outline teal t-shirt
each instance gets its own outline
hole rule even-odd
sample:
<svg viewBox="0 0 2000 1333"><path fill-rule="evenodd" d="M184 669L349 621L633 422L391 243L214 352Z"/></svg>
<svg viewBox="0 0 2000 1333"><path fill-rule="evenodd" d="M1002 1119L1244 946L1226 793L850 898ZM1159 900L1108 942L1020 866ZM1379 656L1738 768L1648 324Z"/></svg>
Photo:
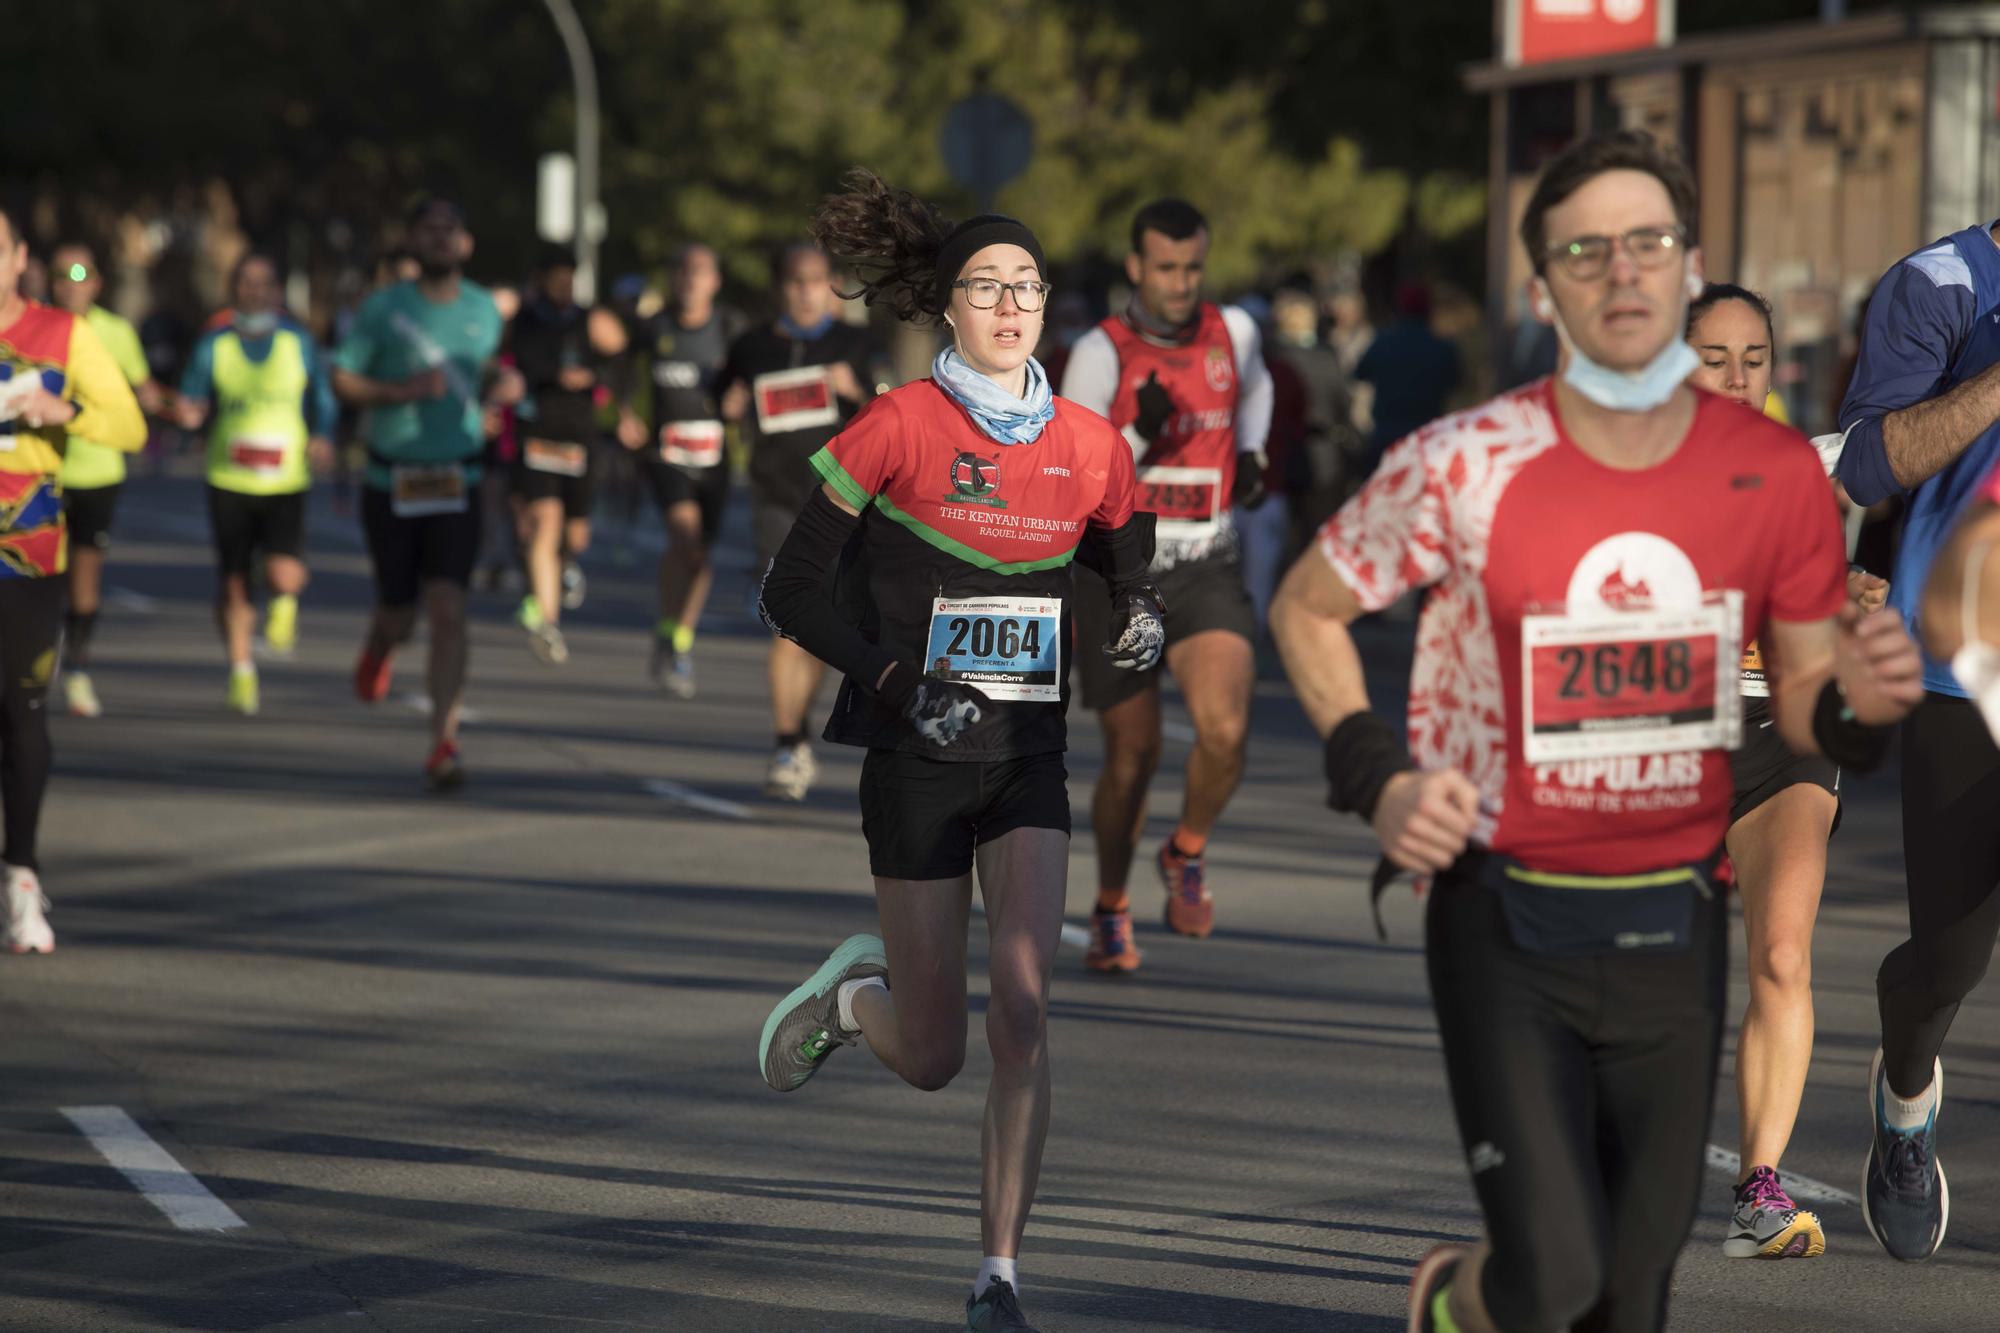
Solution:
<svg viewBox="0 0 2000 1333"><path fill-rule="evenodd" d="M499 347L503 326L489 291L462 279L456 301L441 304L427 299L414 282L399 283L377 292L364 303L350 332L335 354L337 368L372 379L398 381L436 366L443 368L448 388L444 397L415 403L369 408L365 431L371 454L397 462L432 463L478 459L484 448L480 390L484 369ZM368 484L382 490L390 486L389 470L372 458L367 471Z"/></svg>

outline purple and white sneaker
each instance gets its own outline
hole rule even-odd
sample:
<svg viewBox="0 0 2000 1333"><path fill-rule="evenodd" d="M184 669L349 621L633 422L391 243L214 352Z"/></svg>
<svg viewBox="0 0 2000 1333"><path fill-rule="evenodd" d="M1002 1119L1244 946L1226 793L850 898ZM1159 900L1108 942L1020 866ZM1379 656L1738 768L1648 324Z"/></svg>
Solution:
<svg viewBox="0 0 2000 1333"><path fill-rule="evenodd" d="M1824 1253L1825 1241L1820 1221L1814 1213L1798 1208L1786 1193L1774 1168L1759 1165L1737 1190L1731 1222L1722 1246L1724 1257L1778 1259L1819 1257Z"/></svg>

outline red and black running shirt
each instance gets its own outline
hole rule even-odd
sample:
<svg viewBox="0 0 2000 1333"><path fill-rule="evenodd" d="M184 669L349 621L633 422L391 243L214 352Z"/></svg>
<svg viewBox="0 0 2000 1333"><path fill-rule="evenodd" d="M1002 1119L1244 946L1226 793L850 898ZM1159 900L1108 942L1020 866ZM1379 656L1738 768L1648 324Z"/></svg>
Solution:
<svg viewBox="0 0 2000 1333"><path fill-rule="evenodd" d="M1033 442L996 443L931 379L912 382L874 400L810 461L821 479L863 518L858 543L850 543L840 575L838 604L870 639L930 674L975 685L995 701L978 724L949 748L935 747L851 680L844 682L825 734L832 742L922 753L943 759L979 761L1065 750L1071 638L1072 559L1087 526L1110 530L1126 525L1134 511L1134 471L1128 444L1102 417L1057 398L1054 417Z"/></svg>
<svg viewBox="0 0 2000 1333"><path fill-rule="evenodd" d="M1366 610L1381 610L1412 588L1427 587L1409 693L1409 746L1423 768L1458 768L1481 792L1475 842L1545 871L1617 876L1700 861L1722 842L1733 793L1728 753L1702 729L1738 709L1736 653L1775 619L1807 623L1836 615L1846 598L1841 530L1817 452L1794 430L1704 392L1688 435L1667 461L1642 471L1613 470L1584 454L1564 432L1546 379L1429 425L1388 450L1374 478L1321 529L1317 547ZM1739 609L1736 639L1700 631L1698 621L1733 601Z"/></svg>

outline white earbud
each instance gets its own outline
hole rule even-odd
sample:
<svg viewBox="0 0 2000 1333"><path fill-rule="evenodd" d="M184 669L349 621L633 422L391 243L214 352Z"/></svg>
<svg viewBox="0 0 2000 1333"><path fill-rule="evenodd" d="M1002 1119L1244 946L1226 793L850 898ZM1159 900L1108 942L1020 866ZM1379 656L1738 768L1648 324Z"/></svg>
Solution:
<svg viewBox="0 0 2000 1333"><path fill-rule="evenodd" d="M1554 316L1553 304L1545 282L1538 277L1533 284L1532 308L1537 317L1544 320L1552 320Z"/></svg>

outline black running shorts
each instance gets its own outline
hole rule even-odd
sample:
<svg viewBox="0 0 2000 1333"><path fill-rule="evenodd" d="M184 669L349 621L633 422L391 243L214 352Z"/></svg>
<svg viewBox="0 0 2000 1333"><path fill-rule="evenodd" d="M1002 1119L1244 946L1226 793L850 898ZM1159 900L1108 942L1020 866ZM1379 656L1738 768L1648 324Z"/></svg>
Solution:
<svg viewBox="0 0 2000 1333"><path fill-rule="evenodd" d="M643 465L659 509L664 513L676 504L692 502L699 506L703 543L711 547L719 535L731 489L730 469L725 465L693 470L669 464L657 458L650 458Z"/></svg>
<svg viewBox="0 0 2000 1333"><path fill-rule="evenodd" d="M1839 798L1839 767L1820 755L1801 756L1792 751L1777 731L1766 699L1744 700L1744 743L1731 757L1734 791L1730 820L1734 824L1789 786L1801 784L1817 786ZM1834 827L1838 828L1840 816L1837 810Z"/></svg>
<svg viewBox="0 0 2000 1333"><path fill-rule="evenodd" d="M65 489L63 499L69 542L72 550L88 548L107 550L110 543L110 529L122 487L122 483L103 487Z"/></svg>
<svg viewBox="0 0 2000 1333"><path fill-rule="evenodd" d="M595 451L589 443L559 444L537 440L524 441L523 456L513 464L510 475L511 493L529 503L544 500L561 500L565 519L589 518L591 512L598 466ZM539 446L539 451L531 455L556 465L566 465L572 460L580 460L581 472L572 474L530 465L530 455Z"/></svg>
<svg viewBox="0 0 2000 1333"><path fill-rule="evenodd" d="M361 517L375 575L378 602L384 607L404 607L416 604L423 581L442 580L466 589L479 554L481 530L480 506L469 497L464 511L404 518L393 513L391 495L370 485L362 490Z"/></svg>
<svg viewBox="0 0 2000 1333"><path fill-rule="evenodd" d="M306 492L271 495L249 495L210 485L208 489L208 504L219 571L224 575L250 575L258 554L304 559Z"/></svg>
<svg viewBox="0 0 2000 1333"><path fill-rule="evenodd" d="M971 872L975 847L1021 827L1046 828L1069 834L1071 825L1064 754L1056 751L992 761L951 762L896 750L870 749L864 760L860 785L863 830L869 844L871 872L878 877L920 881L955 878Z"/></svg>
<svg viewBox="0 0 2000 1333"><path fill-rule="evenodd" d="M1254 643L1256 636L1255 612L1245 588L1240 562L1232 556L1196 560L1158 573L1153 579L1166 604L1165 631L1167 648L1210 629L1228 631ZM1100 711L1157 686L1163 663L1145 672L1117 668L1101 651L1109 636L1111 614L1109 589L1101 577L1079 565L1075 568L1074 609L1076 674L1082 706Z"/></svg>

